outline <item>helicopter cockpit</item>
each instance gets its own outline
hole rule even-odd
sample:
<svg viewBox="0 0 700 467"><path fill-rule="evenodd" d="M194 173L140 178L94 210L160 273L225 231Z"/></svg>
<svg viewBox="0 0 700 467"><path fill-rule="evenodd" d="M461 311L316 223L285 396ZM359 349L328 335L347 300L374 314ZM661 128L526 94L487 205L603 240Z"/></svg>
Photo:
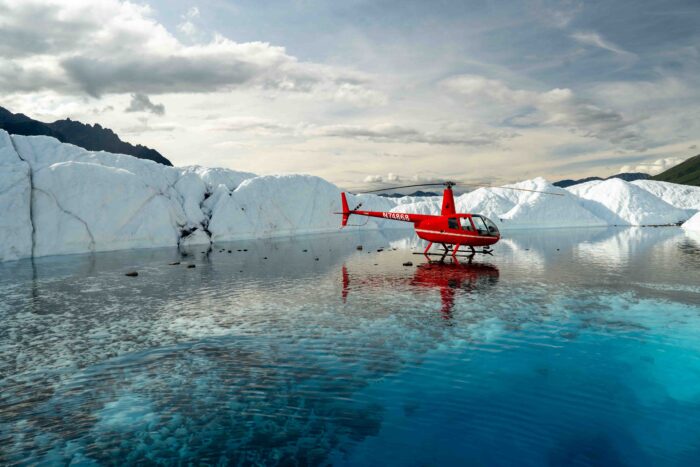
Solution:
<svg viewBox="0 0 700 467"><path fill-rule="evenodd" d="M487 236L499 236L500 234L499 230L495 223L485 216L476 214L456 214L456 217L451 217L447 219L448 228L452 230L460 230L472 232L476 232L478 235Z"/></svg>
<svg viewBox="0 0 700 467"><path fill-rule="evenodd" d="M475 227L477 231L480 235L499 235L499 230L495 223L488 218L484 216L480 215L472 215L471 217Z"/></svg>

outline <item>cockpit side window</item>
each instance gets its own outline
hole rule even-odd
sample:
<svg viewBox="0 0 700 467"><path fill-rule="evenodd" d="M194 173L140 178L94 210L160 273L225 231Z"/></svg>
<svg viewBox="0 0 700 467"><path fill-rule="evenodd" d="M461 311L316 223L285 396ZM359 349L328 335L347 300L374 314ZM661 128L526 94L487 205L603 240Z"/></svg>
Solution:
<svg viewBox="0 0 700 467"><path fill-rule="evenodd" d="M488 233L488 229L483 219L479 216L472 216L472 219L476 228L479 233L483 235Z"/></svg>
<svg viewBox="0 0 700 467"><path fill-rule="evenodd" d="M467 218L460 218L461 226L462 224L462 229L467 231L471 231L473 230L472 227L470 220Z"/></svg>
<svg viewBox="0 0 700 467"><path fill-rule="evenodd" d="M451 229L459 229L459 226L457 218L448 218L448 227Z"/></svg>

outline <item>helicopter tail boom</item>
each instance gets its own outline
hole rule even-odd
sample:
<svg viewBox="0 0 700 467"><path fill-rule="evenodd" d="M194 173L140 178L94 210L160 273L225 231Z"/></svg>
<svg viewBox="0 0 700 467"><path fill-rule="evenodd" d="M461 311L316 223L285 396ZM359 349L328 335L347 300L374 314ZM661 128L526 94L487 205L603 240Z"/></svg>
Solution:
<svg viewBox="0 0 700 467"><path fill-rule="evenodd" d="M348 218L353 214L362 216L382 218L384 219L393 220L416 223L429 218L434 218L439 216L393 212L367 211L357 209L363 204L361 203L354 209L349 209L349 207L345 192L341 192L341 198L342 212L336 212L335 214L342 214L341 228L347 226Z"/></svg>

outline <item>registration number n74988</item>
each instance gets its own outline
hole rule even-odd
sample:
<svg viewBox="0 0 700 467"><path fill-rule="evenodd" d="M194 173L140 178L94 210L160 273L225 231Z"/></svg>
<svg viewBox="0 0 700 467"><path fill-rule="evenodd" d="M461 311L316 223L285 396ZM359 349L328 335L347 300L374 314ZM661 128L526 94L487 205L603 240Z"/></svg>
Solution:
<svg viewBox="0 0 700 467"><path fill-rule="evenodd" d="M389 212L385 212L384 211L383 216L385 218L404 221L410 221L409 215L408 214L398 213Z"/></svg>

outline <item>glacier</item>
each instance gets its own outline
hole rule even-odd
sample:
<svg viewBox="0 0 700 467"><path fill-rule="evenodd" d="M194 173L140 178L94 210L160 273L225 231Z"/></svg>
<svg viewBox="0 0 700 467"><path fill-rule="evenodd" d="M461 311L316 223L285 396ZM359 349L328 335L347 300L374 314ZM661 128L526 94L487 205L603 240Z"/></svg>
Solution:
<svg viewBox="0 0 700 467"><path fill-rule="evenodd" d="M191 247L232 240L332 232L339 228L340 188L319 177L299 174L262 176L223 168L189 167L169 167L127 155L91 151L44 136L18 136L0 130L0 261L29 257L151 247ZM481 213L495 221L502 230L617 225L662 225L679 224L693 217L696 225L700 203L700 188L646 180L629 183L618 179L591 182L562 189L554 186L542 177L506 186L515 188L551 192L562 196L492 187L483 188L455 197L457 211ZM441 197L390 198L373 195L348 195L351 208L362 203L362 209L399 212L440 213ZM386 220L351 217L349 229L411 228L410 224Z"/></svg>

